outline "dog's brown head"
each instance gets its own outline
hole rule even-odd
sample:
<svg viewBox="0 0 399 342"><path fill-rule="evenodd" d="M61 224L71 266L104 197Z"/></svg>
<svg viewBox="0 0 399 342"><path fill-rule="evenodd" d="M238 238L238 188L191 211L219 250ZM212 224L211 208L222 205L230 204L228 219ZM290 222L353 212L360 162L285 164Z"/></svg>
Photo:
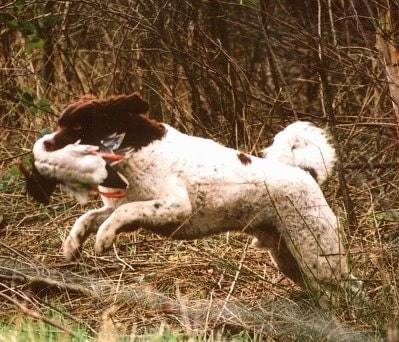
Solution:
<svg viewBox="0 0 399 342"><path fill-rule="evenodd" d="M141 147L144 134L149 135L149 142L162 136L163 131L160 124L156 124L141 114L148 112L149 107L148 103L141 98L136 92L130 95L113 96L105 100L100 100L91 95L86 95L70 105L64 110L58 122L58 129L53 138L46 141L45 146L48 151L56 150L66 145L80 141L80 144L99 145L102 140L114 133L125 133L126 137L123 143L125 146L132 145L132 147ZM142 126L148 127L143 133Z"/></svg>

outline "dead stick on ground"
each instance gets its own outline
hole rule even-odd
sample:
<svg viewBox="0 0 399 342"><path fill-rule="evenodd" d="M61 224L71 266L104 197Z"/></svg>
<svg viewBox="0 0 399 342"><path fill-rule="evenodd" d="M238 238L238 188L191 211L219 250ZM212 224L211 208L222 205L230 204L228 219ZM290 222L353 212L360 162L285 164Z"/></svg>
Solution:
<svg viewBox="0 0 399 342"><path fill-rule="evenodd" d="M88 296L95 296L95 293L82 285L67 283L63 281L60 281L46 277L36 276L30 276L23 273L19 271L14 270L4 267L0 267L0 271L4 270L11 274L0 274L0 279L4 279L12 281L17 282L32 290L36 289L35 293L36 292L47 288L52 289L56 289L59 291L69 291L69 292L82 294Z"/></svg>

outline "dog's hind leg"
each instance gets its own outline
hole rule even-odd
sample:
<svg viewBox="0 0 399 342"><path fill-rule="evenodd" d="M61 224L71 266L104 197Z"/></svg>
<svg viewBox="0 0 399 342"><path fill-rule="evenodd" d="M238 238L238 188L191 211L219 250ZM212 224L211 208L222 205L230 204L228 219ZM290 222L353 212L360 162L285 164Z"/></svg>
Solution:
<svg viewBox="0 0 399 342"><path fill-rule="evenodd" d="M288 248L286 243L282 236L275 227L268 227L266 236L255 234L258 236L252 240L252 245L256 247L266 249L269 253L273 261L279 270L281 272L290 279L301 287L305 287L305 283L302 271L297 261L294 257L291 252Z"/></svg>
<svg viewBox="0 0 399 342"><path fill-rule="evenodd" d="M113 211L114 209L105 205L104 207L97 209L92 210L81 216L74 224L67 238L63 244L63 253L65 257L69 260L75 259L79 257L81 248L84 241L88 238L90 234L95 234L98 228L107 218Z"/></svg>

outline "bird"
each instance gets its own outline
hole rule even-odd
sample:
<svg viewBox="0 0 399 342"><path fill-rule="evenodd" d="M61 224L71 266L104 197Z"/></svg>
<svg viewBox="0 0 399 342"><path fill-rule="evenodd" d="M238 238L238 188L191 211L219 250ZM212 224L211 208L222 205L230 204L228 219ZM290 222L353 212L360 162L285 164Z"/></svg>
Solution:
<svg viewBox="0 0 399 342"><path fill-rule="evenodd" d="M125 133L113 133L104 139L97 145L82 145L79 140L72 144L67 145L61 149L54 151L46 151L46 141L52 138L53 134L47 134L40 138L34 143L33 150L33 162L30 170L27 169L21 161L18 165L20 170L26 179L26 186L28 194L40 203L49 204L51 195L55 190L56 186L60 184L65 188L66 192L74 197L82 204L87 203L89 193L94 192L106 197L113 198L119 198L124 197L125 191L129 186L128 180L112 166L124 159L126 154L130 151L129 147L120 148L125 136ZM98 187L101 186L112 189L112 191L103 192Z"/></svg>

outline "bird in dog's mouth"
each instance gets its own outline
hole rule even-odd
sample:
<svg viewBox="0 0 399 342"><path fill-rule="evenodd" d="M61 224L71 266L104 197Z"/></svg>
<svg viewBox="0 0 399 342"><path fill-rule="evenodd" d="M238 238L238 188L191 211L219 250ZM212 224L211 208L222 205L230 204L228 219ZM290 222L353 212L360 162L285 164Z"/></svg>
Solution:
<svg viewBox="0 0 399 342"><path fill-rule="evenodd" d="M39 138L34 144L32 152L34 158L31 170L28 170L21 162L19 165L20 171L24 174L26 181L27 192L37 201L44 204L48 204L57 184L61 184L69 194L76 198L82 204L86 203L91 192L96 192L107 197L116 198L123 197L129 184L126 178L114 169L113 165L123 160L130 149L118 149L124 138L124 134L113 134L102 140L99 146L79 144L79 140L73 144L67 145L60 149L49 151L46 147L46 142L53 137L54 133ZM107 188L111 188L113 190L105 192L98 189L100 185Z"/></svg>

